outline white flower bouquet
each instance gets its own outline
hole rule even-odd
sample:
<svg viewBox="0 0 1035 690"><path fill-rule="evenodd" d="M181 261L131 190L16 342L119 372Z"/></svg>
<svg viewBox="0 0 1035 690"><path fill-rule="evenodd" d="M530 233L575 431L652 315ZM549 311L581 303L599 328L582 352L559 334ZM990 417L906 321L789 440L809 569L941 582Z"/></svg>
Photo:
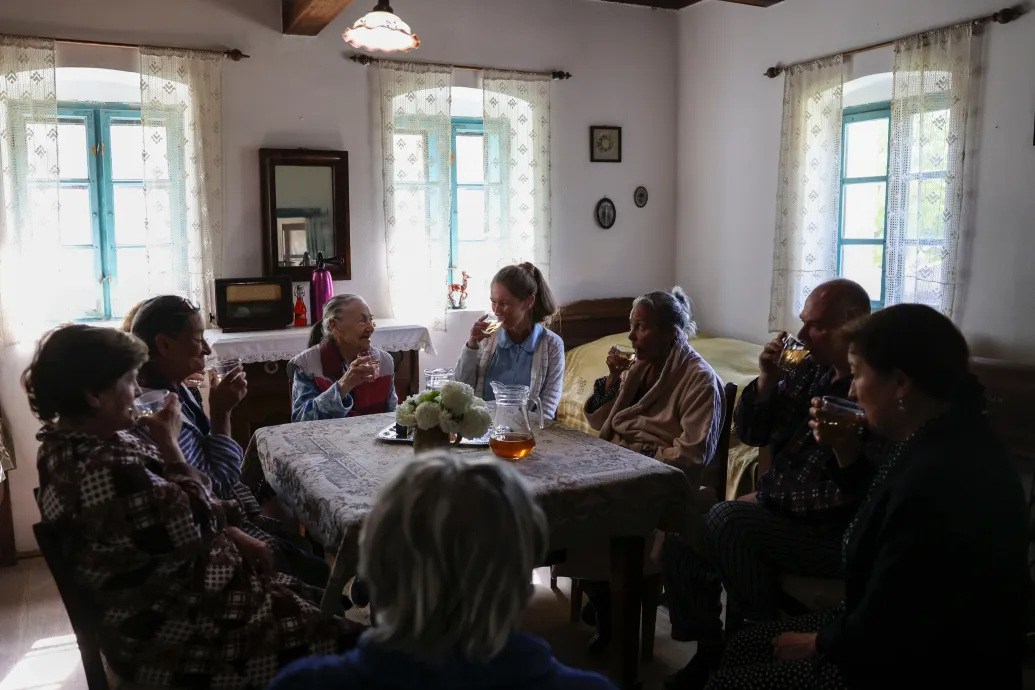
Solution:
<svg viewBox="0 0 1035 690"><path fill-rule="evenodd" d="M472 387L464 383L452 381L445 384L441 390L426 391L409 397L397 407L397 423L404 426L425 430L437 429L446 434L453 434L460 438L475 439L484 435L488 430L492 421L490 411L483 401L475 396Z"/></svg>

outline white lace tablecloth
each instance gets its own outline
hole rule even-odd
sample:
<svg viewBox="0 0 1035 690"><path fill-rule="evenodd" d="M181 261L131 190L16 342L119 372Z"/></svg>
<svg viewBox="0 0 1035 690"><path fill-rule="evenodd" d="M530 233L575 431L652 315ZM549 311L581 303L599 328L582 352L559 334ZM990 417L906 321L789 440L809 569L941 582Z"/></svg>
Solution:
<svg viewBox="0 0 1035 690"><path fill-rule="evenodd" d="M537 445L530 456L515 463L534 488L550 524L551 548L560 548L611 536L641 536L660 526L679 531L684 525L692 502L688 480L680 470L586 434L550 423L545 430L535 430ZM358 527L371 508L385 481L413 455L412 445L381 442L375 438L377 432L394 422L394 413L267 427L256 432L252 445L266 477L280 499L290 506L309 530L324 545L337 545L348 527ZM457 453L494 457L487 448L460 448Z"/></svg>
<svg viewBox="0 0 1035 690"><path fill-rule="evenodd" d="M272 362L290 359L307 348L311 325L304 328L227 333L217 329L206 331L205 336L216 355L221 358L239 357L244 363ZM430 331L425 327L391 319L379 319L371 341L373 346L389 352L399 352L411 350L422 351L432 355L437 354L431 340Z"/></svg>

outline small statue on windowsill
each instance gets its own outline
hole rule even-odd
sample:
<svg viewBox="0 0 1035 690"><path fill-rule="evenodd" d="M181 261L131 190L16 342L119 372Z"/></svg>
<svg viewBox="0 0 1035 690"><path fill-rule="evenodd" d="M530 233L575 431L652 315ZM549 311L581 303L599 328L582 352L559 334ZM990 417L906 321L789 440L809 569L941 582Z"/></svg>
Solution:
<svg viewBox="0 0 1035 690"><path fill-rule="evenodd" d="M468 280L470 276L464 271L462 274L462 284L452 284L448 286L447 295L449 302L450 309L462 309L466 308L466 300L468 295L467 290Z"/></svg>
<svg viewBox="0 0 1035 690"><path fill-rule="evenodd" d="M312 265L312 261L308 250L303 253L303 256L300 265L304 267L308 267Z"/></svg>

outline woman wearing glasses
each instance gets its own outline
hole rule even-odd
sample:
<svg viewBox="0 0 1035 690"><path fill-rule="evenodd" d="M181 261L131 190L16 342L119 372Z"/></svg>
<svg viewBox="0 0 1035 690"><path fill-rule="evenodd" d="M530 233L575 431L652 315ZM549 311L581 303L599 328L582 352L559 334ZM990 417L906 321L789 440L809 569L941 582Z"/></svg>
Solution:
<svg viewBox="0 0 1035 690"><path fill-rule="evenodd" d="M367 303L359 295L343 294L331 298L324 307L323 320L313 326L308 349L290 360L287 370L292 382L292 422L340 418L394 411L399 403L395 388L394 361L387 352L371 346L370 339L376 328Z"/></svg>

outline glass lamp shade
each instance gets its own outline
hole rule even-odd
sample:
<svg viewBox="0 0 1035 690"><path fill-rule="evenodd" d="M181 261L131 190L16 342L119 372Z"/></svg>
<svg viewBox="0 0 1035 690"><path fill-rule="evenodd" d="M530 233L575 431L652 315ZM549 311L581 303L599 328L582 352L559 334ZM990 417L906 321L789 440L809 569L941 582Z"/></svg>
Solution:
<svg viewBox="0 0 1035 690"><path fill-rule="evenodd" d="M407 52L420 46L420 41L417 35L413 34L409 26L392 12L374 10L357 20L355 24L343 34L344 40L355 48L371 51L390 53L395 52Z"/></svg>

